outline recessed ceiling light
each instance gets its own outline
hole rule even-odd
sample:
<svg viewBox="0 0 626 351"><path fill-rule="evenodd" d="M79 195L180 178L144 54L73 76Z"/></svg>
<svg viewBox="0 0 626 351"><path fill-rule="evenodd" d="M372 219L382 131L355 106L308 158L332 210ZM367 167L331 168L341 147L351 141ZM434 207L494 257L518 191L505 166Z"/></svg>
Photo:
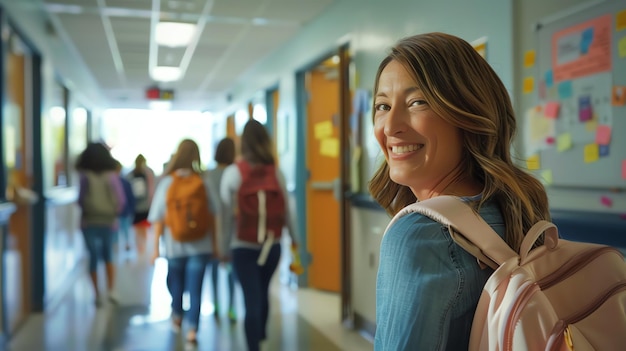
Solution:
<svg viewBox="0 0 626 351"><path fill-rule="evenodd" d="M181 78L181 71L180 67L166 66L158 66L153 68L150 72L150 77L156 81L163 82L168 82L175 81Z"/></svg>
<svg viewBox="0 0 626 351"><path fill-rule="evenodd" d="M196 25L191 23L171 22L159 22L156 26L155 39L156 43L163 46L176 47L187 46L191 41L195 33Z"/></svg>

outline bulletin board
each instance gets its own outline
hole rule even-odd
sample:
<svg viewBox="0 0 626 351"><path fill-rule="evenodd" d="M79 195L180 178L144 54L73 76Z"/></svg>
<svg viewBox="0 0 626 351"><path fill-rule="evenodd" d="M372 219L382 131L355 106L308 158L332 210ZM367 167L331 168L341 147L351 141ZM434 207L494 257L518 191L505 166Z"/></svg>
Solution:
<svg viewBox="0 0 626 351"><path fill-rule="evenodd" d="M614 189L626 189L626 3L617 0L601 2L589 8L536 25L536 51L525 53L524 66L535 66L536 75L524 79L524 92L537 95L537 104L525 111L524 140L528 167L549 186L557 186Z"/></svg>

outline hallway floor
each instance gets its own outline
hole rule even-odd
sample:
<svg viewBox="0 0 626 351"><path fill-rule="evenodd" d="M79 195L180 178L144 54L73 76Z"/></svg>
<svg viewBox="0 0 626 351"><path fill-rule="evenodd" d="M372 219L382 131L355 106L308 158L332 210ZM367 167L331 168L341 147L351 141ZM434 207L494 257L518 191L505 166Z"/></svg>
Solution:
<svg viewBox="0 0 626 351"><path fill-rule="evenodd" d="M65 298L44 314L33 314L13 337L6 351L156 351L189 350L184 343L185 328L180 334L172 331L170 319L170 297L165 284L167 265L165 259L158 259L155 265L151 265L146 257L118 256L117 292L119 304L108 303L97 309L95 305L93 293L86 270L67 291ZM280 273L276 272L272 286L271 311L266 351L333 351L337 350L364 351L373 350L372 343L358 333L342 326L339 321L340 303L338 294L292 287L280 282ZM232 324L224 312L216 319L211 298L211 281L208 269L205 279L202 309L197 350L228 351L246 351L243 327L243 308L241 292L237 291L236 296L238 320ZM226 283L225 269L220 269L220 281ZM221 284L221 297L226 296L225 284Z"/></svg>

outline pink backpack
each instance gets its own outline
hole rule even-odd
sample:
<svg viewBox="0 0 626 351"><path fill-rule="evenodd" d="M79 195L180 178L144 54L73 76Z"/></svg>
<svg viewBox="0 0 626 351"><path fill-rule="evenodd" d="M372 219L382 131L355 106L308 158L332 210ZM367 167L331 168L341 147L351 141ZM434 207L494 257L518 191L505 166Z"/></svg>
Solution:
<svg viewBox="0 0 626 351"><path fill-rule="evenodd" d="M541 221L534 225L526 235L518 255L468 205L458 198L450 196L440 196L409 205L395 215L388 227L398 218L412 212L421 213L447 226L454 241L478 259L479 263L492 267L495 271L486 282L475 313L470 338L469 351L574 350L578 351L595 350L607 351L616 350L626 350L626 262L618 250L609 246L558 239L557 226L547 221ZM531 250L540 235L545 232L544 244Z"/></svg>

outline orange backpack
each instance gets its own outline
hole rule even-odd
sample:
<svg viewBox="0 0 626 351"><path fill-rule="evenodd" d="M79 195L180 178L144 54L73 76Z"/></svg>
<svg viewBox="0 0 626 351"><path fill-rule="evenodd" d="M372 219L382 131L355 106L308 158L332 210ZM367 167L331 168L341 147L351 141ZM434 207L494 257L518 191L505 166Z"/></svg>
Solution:
<svg viewBox="0 0 626 351"><path fill-rule="evenodd" d="M195 173L185 176L176 175L174 172L172 175L173 180L167 192L166 199L166 206L165 225L169 227L173 239L183 242L198 240L206 236L208 232L213 230L214 226L214 217L209 209L207 197L207 192L202 177Z"/></svg>

